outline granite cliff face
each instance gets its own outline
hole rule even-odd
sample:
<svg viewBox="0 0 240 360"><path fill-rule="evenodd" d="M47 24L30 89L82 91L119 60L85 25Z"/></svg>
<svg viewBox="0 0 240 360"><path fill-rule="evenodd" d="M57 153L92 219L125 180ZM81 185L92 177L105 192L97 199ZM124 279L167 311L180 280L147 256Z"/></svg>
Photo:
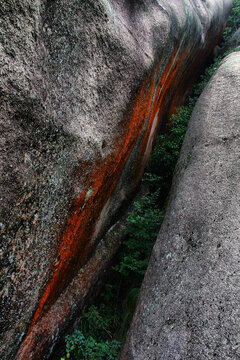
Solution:
<svg viewBox="0 0 240 360"><path fill-rule="evenodd" d="M173 111L175 106L183 101L197 70L216 44L221 33L231 6L231 0L174 0L107 1L101 0L53 0L49 1L29 0L3 0L0 9L0 54L1 170L0 180L1 196L1 324L1 359L42 359L44 353L48 354L55 341L68 322L82 306L89 291L94 285L100 273L115 251L116 244L102 241L103 236L111 225L123 202L129 198L138 183L149 155L154 137L164 113Z"/></svg>
<svg viewBox="0 0 240 360"><path fill-rule="evenodd" d="M240 359L239 337L240 330L239 315L240 289L239 240L240 236L239 223L240 212L239 207L240 193L239 146L240 128L239 124L240 112L239 94L240 90L240 52L235 52L225 58L202 94L194 110L185 139L176 171L167 212L158 237L142 287L139 301L130 332L122 354L121 360L174 359Z"/></svg>

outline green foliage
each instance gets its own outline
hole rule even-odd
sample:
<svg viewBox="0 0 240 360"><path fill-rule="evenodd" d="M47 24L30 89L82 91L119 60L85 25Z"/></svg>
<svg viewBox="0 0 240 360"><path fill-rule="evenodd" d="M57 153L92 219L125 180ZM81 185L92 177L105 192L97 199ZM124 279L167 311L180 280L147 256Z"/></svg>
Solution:
<svg viewBox="0 0 240 360"><path fill-rule="evenodd" d="M119 351L120 343L115 340L100 342L96 341L92 336L85 337L82 331L76 329L71 335L66 335L66 357L61 359L65 359L94 360L115 360Z"/></svg>
<svg viewBox="0 0 240 360"><path fill-rule="evenodd" d="M224 30L223 37L223 41L225 42L229 40L234 33L240 26L240 0L233 0L233 7L231 12L229 16L227 24Z"/></svg>
<svg viewBox="0 0 240 360"><path fill-rule="evenodd" d="M112 325L114 322L114 313L110 312L108 308L106 308L105 304L101 304L98 308L92 305L88 310L88 312L84 313L79 324L79 328L84 332L85 336L92 336L97 339L107 340L113 336L111 334L113 330Z"/></svg>
<svg viewBox="0 0 240 360"><path fill-rule="evenodd" d="M149 161L148 170L144 175L143 180L148 183L151 191L157 196L158 205L161 209L165 203L167 195L170 189L172 177L177 160L178 159L181 147L192 111L193 105L189 103L188 106L183 106L177 109L176 114L172 115L168 132L159 136Z"/></svg>
<svg viewBox="0 0 240 360"><path fill-rule="evenodd" d="M103 305L98 308L95 306L91 306L87 312L83 314L82 318L79 325L79 329L76 329L72 334L65 337L66 343L66 356L60 360L72 359L77 360L112 360L116 359L120 348L120 342L116 340L112 339L111 331L113 326L113 317L109 313Z"/></svg>
<svg viewBox="0 0 240 360"><path fill-rule="evenodd" d="M178 159L181 146L191 114L192 108L188 106L183 106L177 109L176 114L172 115L170 122L170 126L169 130L166 134L158 136L158 144L154 147L152 155L149 162L151 173L155 175L160 176L162 182L166 182L169 178L169 174L171 177L177 160Z"/></svg>
<svg viewBox="0 0 240 360"><path fill-rule="evenodd" d="M146 270L152 247L163 219L163 212L158 208L157 203L158 192L145 194L141 201L135 202L133 211L128 215L126 231L128 235L127 239L124 243L120 256L120 262L114 269L127 278L131 278L131 282L136 286L140 286L144 274Z"/></svg>

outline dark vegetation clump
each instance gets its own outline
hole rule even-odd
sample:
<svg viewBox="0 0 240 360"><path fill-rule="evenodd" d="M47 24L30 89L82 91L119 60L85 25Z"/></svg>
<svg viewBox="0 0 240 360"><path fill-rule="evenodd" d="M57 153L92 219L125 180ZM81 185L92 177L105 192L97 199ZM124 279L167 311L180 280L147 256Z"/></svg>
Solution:
<svg viewBox="0 0 240 360"><path fill-rule="evenodd" d="M240 0L233 0L233 7L231 12L229 16L227 24L224 30L223 37L223 43L226 43L231 37L240 27Z"/></svg>
<svg viewBox="0 0 240 360"><path fill-rule="evenodd" d="M164 217L165 208L174 170L192 111L197 100L204 88L226 54L217 58L201 77L199 82L195 85L185 105L176 110L176 114L171 117L167 131L159 135L148 164L147 170L144 174L142 182L147 185L148 191L142 196L141 200L135 202L133 211L128 214L126 229L126 239L122 245L115 259L115 264L110 270L103 290L95 302L81 317L78 328L71 334L65 337L66 346L65 353L61 360L71 359L76 360L116 360L132 318L141 284L146 270L153 245L155 241ZM223 43L227 41L240 25L240 0L233 0L233 9L223 35Z"/></svg>

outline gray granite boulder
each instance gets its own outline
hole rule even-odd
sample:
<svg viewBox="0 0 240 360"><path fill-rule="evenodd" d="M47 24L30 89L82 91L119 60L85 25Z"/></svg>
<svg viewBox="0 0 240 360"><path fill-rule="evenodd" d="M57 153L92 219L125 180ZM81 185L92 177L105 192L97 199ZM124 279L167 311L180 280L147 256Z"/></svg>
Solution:
<svg viewBox="0 0 240 360"><path fill-rule="evenodd" d="M153 140L164 113L182 102L200 66L206 59L220 36L231 6L231 0L173 0L48 0L2 0L0 8L0 112L1 116L0 143L1 258L0 321L1 333L0 358L4 360L17 359L40 359L52 349L57 339L85 302L85 298L116 249L116 244L103 238L106 232L113 224L123 203L127 201L137 186L150 153Z"/></svg>
<svg viewBox="0 0 240 360"><path fill-rule="evenodd" d="M240 89L240 52L235 52L225 58L199 99L192 115L176 170L166 215L153 251L141 291L140 297L129 335L122 353L121 360L154 360L202 360L206 359L235 360L240 359L240 225L240 103L239 99Z"/></svg>

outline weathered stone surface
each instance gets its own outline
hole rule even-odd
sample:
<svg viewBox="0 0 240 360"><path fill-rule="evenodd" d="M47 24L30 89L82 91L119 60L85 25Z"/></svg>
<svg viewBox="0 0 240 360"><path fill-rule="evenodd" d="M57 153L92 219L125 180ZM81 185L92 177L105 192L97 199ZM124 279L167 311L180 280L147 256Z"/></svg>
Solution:
<svg viewBox="0 0 240 360"><path fill-rule="evenodd" d="M171 112L176 104L182 102L199 65L207 56L218 40L231 4L230 0L185 1L151 0L131 1L81 0L56 0L50 1L28 0L2 0L0 10L0 57L1 167L1 230L2 236L1 259L1 359L41 359L44 353L52 346L65 325L84 301L86 295L115 248L115 243L107 252L108 244L99 242L124 200L128 198L138 183L149 154L155 133L164 112L172 101Z"/></svg>
<svg viewBox="0 0 240 360"><path fill-rule="evenodd" d="M236 360L240 358L240 323L239 319L240 287L240 230L239 226L240 214L240 104L239 100L240 88L240 52L235 52L224 59L220 67L203 92L194 110L185 139L176 171L167 212L151 257L150 263L142 287L139 301L132 325L121 359L125 360L134 359L143 360L152 359L165 360L182 359L187 360L202 359Z"/></svg>

